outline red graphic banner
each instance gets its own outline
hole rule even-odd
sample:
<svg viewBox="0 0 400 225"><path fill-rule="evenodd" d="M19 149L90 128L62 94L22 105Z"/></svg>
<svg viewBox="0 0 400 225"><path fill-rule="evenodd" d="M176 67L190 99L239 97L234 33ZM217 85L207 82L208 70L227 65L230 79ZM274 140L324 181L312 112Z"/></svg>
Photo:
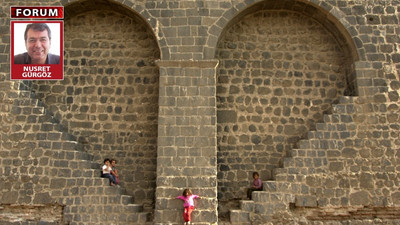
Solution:
<svg viewBox="0 0 400 225"><path fill-rule="evenodd" d="M11 18L14 19L26 19L30 18L39 19L63 19L64 16L63 11L63 7L61 6L12 6L11 9Z"/></svg>

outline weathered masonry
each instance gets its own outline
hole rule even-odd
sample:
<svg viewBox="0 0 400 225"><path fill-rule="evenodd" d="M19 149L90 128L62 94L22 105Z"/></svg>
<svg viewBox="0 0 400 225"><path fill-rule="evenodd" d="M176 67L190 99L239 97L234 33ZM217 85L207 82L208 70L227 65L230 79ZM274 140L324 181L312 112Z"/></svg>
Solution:
<svg viewBox="0 0 400 225"><path fill-rule="evenodd" d="M396 0L182 0L79 0L13 1L1 0L0 41L0 224L182 224L182 201L174 199L187 187L200 196L193 214L193 224L269 224L350 225L400 224L400 2ZM65 77L63 81L10 81L10 9L14 5L51 5L64 6L64 53ZM118 187L110 187L99 171L104 158L116 158L122 184ZM263 181L263 191L253 193L253 200L247 200L245 195L254 171L259 172Z"/></svg>

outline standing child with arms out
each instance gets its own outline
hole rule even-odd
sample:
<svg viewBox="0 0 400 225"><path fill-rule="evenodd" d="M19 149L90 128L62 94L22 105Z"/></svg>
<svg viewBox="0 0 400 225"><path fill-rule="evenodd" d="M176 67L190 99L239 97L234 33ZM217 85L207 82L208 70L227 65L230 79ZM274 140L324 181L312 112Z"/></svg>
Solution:
<svg viewBox="0 0 400 225"><path fill-rule="evenodd" d="M182 195L177 197L177 199L180 199L184 201L184 211L183 216L185 223L186 224L190 224L191 220L191 214L194 209L194 199L199 198L199 199L201 198L197 195L193 195L190 189L185 189Z"/></svg>
<svg viewBox="0 0 400 225"><path fill-rule="evenodd" d="M253 174L253 178L252 187L248 189L247 194L248 199L252 200L252 192L257 191L262 191L263 189L263 185L262 181L259 177L259 173L258 172L254 172Z"/></svg>

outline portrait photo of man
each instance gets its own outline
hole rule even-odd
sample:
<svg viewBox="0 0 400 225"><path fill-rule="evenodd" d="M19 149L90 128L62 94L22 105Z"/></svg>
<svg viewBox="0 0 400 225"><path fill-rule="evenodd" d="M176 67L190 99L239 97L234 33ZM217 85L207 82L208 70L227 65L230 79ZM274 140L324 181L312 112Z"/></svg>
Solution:
<svg viewBox="0 0 400 225"><path fill-rule="evenodd" d="M26 52L14 55L14 64L60 64L60 55L49 53L52 45L52 33L50 27L45 23L30 23L26 25L24 36L24 40ZM19 43L15 43L15 45L21 45L20 41Z"/></svg>

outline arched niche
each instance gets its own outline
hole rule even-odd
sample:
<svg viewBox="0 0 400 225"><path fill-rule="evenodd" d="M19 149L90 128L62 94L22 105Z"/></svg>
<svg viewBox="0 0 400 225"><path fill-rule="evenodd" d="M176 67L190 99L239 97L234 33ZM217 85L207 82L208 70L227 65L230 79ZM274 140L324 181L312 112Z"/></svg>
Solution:
<svg viewBox="0 0 400 225"><path fill-rule="evenodd" d="M215 56L219 61L217 72L217 99L218 121L217 125L218 165L218 194L221 216L227 210L235 199L242 199L246 197L245 190L249 187L253 171L259 172L263 180L273 179L273 169L280 167L283 158L290 155L290 150L295 147L300 139L307 137L308 131L312 130L318 123L323 121L324 114L330 111L332 106L341 96L357 94L354 67L354 62L359 59L355 45L343 26L323 8L301 1L271 1L259 2L244 9L226 23L218 38Z"/></svg>
<svg viewBox="0 0 400 225"><path fill-rule="evenodd" d="M157 41L153 32L146 20L132 9L117 2L101 0L75 1L65 5L64 40L64 81L36 81L32 83L32 89L38 97L51 112L71 138L81 143L85 150L94 156L94 161L102 165L104 158L113 158L117 160L117 165L120 174L121 186L125 188L127 194L133 196L136 203L142 203L151 208L154 202L157 148L158 91L159 83L159 71L155 61L160 59L160 52Z"/></svg>

